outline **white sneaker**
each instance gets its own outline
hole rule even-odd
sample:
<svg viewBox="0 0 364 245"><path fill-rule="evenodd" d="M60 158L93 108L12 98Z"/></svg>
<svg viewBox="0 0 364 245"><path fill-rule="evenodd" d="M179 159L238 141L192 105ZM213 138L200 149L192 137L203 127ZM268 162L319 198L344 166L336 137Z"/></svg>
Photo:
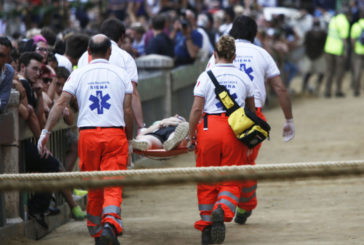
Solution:
<svg viewBox="0 0 364 245"><path fill-rule="evenodd" d="M143 140L132 140L132 145L133 149L139 150L142 151L146 151L148 148L148 142Z"/></svg>
<svg viewBox="0 0 364 245"><path fill-rule="evenodd" d="M174 132L174 136L163 143L163 148L167 151L169 151L176 147L177 145L181 143L181 141L185 139L187 137L189 129L189 123L187 122L183 122L179 124L178 124Z"/></svg>

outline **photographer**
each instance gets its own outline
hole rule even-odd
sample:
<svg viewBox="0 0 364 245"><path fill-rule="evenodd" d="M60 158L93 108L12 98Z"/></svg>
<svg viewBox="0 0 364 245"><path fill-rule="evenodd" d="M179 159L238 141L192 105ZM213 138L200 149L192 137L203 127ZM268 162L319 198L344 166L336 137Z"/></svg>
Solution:
<svg viewBox="0 0 364 245"><path fill-rule="evenodd" d="M191 23L183 14L182 17L174 23L174 33L172 33L172 39L175 34L175 44L174 48L175 54L175 62L176 66L185 64L189 64L194 62L201 47L202 47L203 37ZM186 15L194 15L192 11L186 11Z"/></svg>

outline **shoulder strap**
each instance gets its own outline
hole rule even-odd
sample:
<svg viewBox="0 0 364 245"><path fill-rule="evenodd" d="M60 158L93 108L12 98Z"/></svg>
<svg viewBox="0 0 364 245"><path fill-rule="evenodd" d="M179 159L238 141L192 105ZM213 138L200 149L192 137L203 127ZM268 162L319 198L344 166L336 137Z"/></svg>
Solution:
<svg viewBox="0 0 364 245"><path fill-rule="evenodd" d="M209 71L208 69L207 73L210 78L214 84L216 88L217 87L224 87L222 88L226 89L225 86L219 84L216 78L210 69Z"/></svg>
<svg viewBox="0 0 364 245"><path fill-rule="evenodd" d="M227 90L225 86L219 84L216 78L213 74L211 70L207 71L207 73L214 84L215 86L215 92L217 99L221 102L223 106L226 111L227 115L229 115L240 107L230 94L228 90Z"/></svg>

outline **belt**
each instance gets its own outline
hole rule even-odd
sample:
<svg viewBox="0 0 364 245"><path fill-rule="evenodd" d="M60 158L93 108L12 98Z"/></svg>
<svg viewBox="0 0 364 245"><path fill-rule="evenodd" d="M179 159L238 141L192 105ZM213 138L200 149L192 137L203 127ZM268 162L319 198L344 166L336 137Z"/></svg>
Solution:
<svg viewBox="0 0 364 245"><path fill-rule="evenodd" d="M211 116L209 115L216 116L227 116L226 113L204 113L204 116Z"/></svg>
<svg viewBox="0 0 364 245"><path fill-rule="evenodd" d="M122 126L118 126L102 127L97 127L88 126L84 127L80 127L79 130L95 129L99 129L97 128L104 129L109 129L113 128L118 129L124 129L124 127Z"/></svg>

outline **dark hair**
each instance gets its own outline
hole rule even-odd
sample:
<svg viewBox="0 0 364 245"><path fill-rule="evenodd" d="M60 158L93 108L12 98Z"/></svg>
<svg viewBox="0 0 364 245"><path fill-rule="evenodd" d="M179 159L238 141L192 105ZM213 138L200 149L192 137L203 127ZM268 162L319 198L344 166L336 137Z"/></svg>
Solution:
<svg viewBox="0 0 364 245"><path fill-rule="evenodd" d="M108 18L102 23L100 32L105 35L111 39L112 40L116 42L125 34L125 27L123 23L119 20L115 18Z"/></svg>
<svg viewBox="0 0 364 245"><path fill-rule="evenodd" d="M56 77L59 78L65 78L63 79L67 80L70 74L70 72L64 67L58 67L56 73Z"/></svg>
<svg viewBox="0 0 364 245"><path fill-rule="evenodd" d="M89 45L88 45L91 55L100 55L102 56L106 54L108 50L111 46L111 42L109 38L105 38L100 42L95 42L93 36L89 41Z"/></svg>
<svg viewBox="0 0 364 245"><path fill-rule="evenodd" d="M56 35L54 31L49 27L43 27L41 31L41 35L47 40L47 42L50 46L54 46L54 45L56 41Z"/></svg>
<svg viewBox="0 0 364 245"><path fill-rule="evenodd" d="M55 56L55 53L53 52L49 52L48 56L47 57L47 61L50 62L57 62L58 65L58 62Z"/></svg>
<svg viewBox="0 0 364 245"><path fill-rule="evenodd" d="M57 40L55 44L54 50L54 54L55 53L63 55L65 52L65 42L62 40Z"/></svg>
<svg viewBox="0 0 364 245"><path fill-rule="evenodd" d="M13 47L12 49L11 47L10 55L12 63L14 61L18 61L20 56L20 55L17 49Z"/></svg>
<svg viewBox="0 0 364 245"><path fill-rule="evenodd" d="M41 55L33 51L31 52L25 52L21 55L19 59L18 69L20 72L21 64L25 64L23 65L28 66L31 61L33 59L39 62L42 62L43 58Z"/></svg>
<svg viewBox="0 0 364 245"><path fill-rule="evenodd" d="M34 40L32 39L22 39L18 44L18 50L20 54L24 53L25 52L35 51L33 50L35 49Z"/></svg>
<svg viewBox="0 0 364 245"><path fill-rule="evenodd" d="M152 19L152 25L153 29L158 30L163 30L165 26L166 18L164 14L159 14L155 16Z"/></svg>
<svg viewBox="0 0 364 245"><path fill-rule="evenodd" d="M244 39L254 43L254 39L257 33L257 25L254 19L244 15L241 15L234 20L232 28L229 33L229 35L236 39Z"/></svg>
<svg viewBox="0 0 364 245"><path fill-rule="evenodd" d="M0 36L0 45L6 46L7 47L11 49L12 47L12 45L9 39L5 36Z"/></svg>
<svg viewBox="0 0 364 245"><path fill-rule="evenodd" d="M89 37L87 35L83 34L73 34L65 40L65 54L75 59L79 59L86 50L87 50L88 42Z"/></svg>
<svg viewBox="0 0 364 245"><path fill-rule="evenodd" d="M231 21L234 21L235 17L235 13L233 7L228 7L224 9L224 11Z"/></svg>

